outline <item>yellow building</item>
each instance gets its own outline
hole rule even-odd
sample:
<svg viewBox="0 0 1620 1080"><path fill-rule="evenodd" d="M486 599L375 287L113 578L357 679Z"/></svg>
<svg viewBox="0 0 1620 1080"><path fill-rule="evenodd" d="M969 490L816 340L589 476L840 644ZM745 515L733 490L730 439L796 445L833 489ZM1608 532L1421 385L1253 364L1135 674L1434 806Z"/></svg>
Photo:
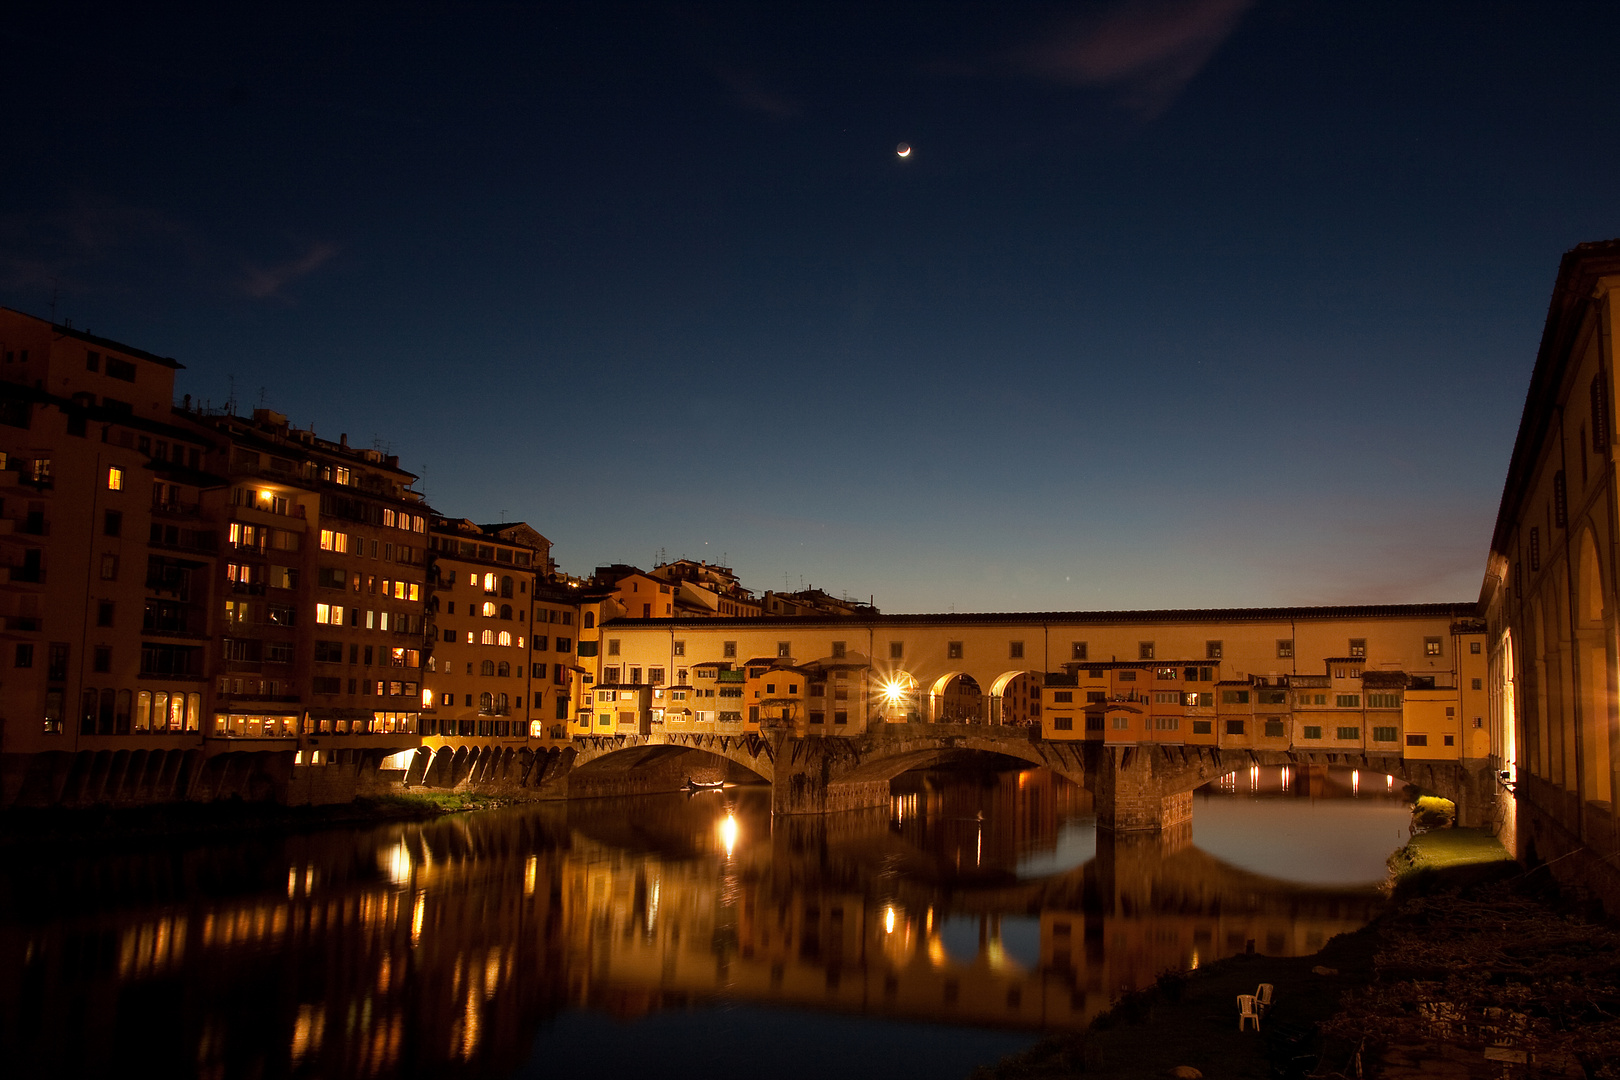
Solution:
<svg viewBox="0 0 1620 1080"><path fill-rule="evenodd" d="M1616 394L1614 332L1620 299L1620 240L1581 245L1566 253L1560 265L1503 490L1480 600L1488 625L1488 710L1466 703L1457 718L1472 753L1486 744L1516 795L1516 846L1522 859L1549 862L1556 873L1620 908L1620 822L1615 811L1620 744L1616 641L1620 626L1620 597L1614 578L1617 548ZM1469 687L1479 675L1478 660L1470 653Z"/></svg>

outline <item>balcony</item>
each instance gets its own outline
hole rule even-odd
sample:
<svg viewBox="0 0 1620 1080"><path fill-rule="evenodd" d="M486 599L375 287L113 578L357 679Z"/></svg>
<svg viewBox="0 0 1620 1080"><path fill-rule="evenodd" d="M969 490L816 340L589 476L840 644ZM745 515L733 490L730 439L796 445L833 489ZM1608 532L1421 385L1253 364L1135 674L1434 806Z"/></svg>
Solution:
<svg viewBox="0 0 1620 1080"><path fill-rule="evenodd" d="M190 503L178 501L161 501L152 503L151 509L153 514L157 516L180 518L194 518L199 517L201 508L199 503Z"/></svg>
<svg viewBox="0 0 1620 1080"><path fill-rule="evenodd" d="M10 581L16 583L43 584L46 579L44 568L35 566L13 566L8 567Z"/></svg>
<svg viewBox="0 0 1620 1080"><path fill-rule="evenodd" d="M229 592L236 595L263 596L267 590L264 582L238 582L229 582Z"/></svg>

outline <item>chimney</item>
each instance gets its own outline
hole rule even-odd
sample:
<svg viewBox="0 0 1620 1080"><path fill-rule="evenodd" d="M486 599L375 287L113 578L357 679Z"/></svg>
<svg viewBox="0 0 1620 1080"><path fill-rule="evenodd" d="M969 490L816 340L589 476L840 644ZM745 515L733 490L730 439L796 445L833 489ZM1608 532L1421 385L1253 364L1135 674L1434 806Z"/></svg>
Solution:
<svg viewBox="0 0 1620 1080"><path fill-rule="evenodd" d="M340 446L344 448L348 448L347 436L345 432L340 435Z"/></svg>

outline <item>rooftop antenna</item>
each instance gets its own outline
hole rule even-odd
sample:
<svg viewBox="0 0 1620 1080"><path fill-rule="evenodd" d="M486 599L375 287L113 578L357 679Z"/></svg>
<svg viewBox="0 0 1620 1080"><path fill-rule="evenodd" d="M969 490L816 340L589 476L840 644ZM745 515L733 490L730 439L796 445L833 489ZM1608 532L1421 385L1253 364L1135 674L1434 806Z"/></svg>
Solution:
<svg viewBox="0 0 1620 1080"><path fill-rule="evenodd" d="M258 408L265 408L267 403L267 388L262 385L259 389L259 393Z"/></svg>
<svg viewBox="0 0 1620 1080"><path fill-rule="evenodd" d="M53 276L51 280L50 319L51 324L55 324L56 320L56 313L59 291L59 278Z"/></svg>
<svg viewBox="0 0 1620 1080"><path fill-rule="evenodd" d="M236 402L235 389L235 377L232 373L228 378L229 393L226 404L226 410L229 415L235 415Z"/></svg>

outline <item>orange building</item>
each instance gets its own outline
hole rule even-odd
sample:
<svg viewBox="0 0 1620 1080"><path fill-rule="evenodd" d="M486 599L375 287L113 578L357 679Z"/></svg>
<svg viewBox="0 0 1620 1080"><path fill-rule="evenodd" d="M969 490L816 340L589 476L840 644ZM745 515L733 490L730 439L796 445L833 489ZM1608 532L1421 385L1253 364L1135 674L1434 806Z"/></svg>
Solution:
<svg viewBox="0 0 1620 1080"><path fill-rule="evenodd" d="M176 418L172 403L175 360L0 308L0 559L7 569L0 585L0 663L4 669L0 716L0 803L53 801L68 791L175 786L182 754L197 751L209 706L208 646L218 618L213 596L219 536L202 512L205 494L221 488L224 462L207 439Z"/></svg>
<svg viewBox="0 0 1620 1080"><path fill-rule="evenodd" d="M433 571L428 625L432 652L422 700L424 745L437 749L444 746L526 745L529 739L560 740L575 692L572 641L577 605L573 594L551 582L550 542L523 522L480 526L470 521L435 518L432 537Z"/></svg>

